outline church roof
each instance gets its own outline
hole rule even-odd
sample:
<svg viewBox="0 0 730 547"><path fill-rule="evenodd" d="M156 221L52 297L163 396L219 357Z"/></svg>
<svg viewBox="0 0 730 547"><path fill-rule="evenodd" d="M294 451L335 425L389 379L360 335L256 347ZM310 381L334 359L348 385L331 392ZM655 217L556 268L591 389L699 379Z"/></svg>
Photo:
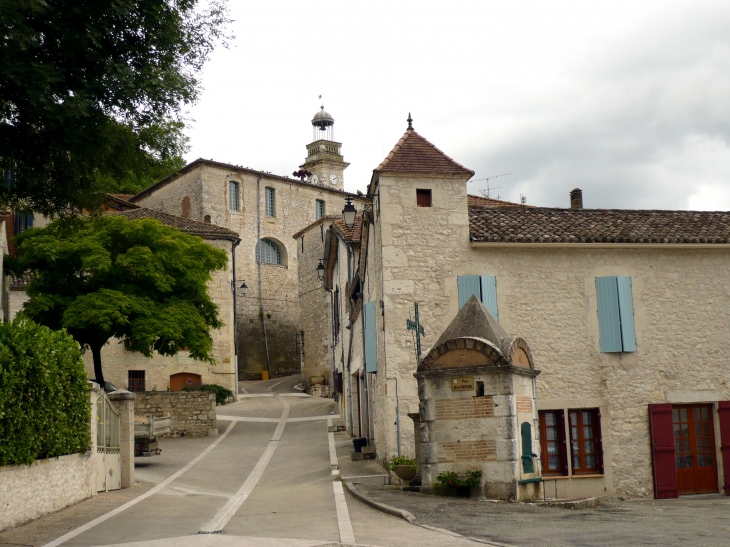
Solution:
<svg viewBox="0 0 730 547"><path fill-rule="evenodd" d="M460 338L479 338L487 340L499 347L501 339L507 339L508 335L479 299L474 295L472 295L449 325L443 332L433 347L437 347L449 340Z"/></svg>
<svg viewBox="0 0 730 547"><path fill-rule="evenodd" d="M112 214L114 215L125 216L131 220L145 218L152 218L166 225L174 227L185 233L202 237L204 239L226 239L234 241L240 238L238 234L227 229L214 224L205 223L151 209L141 207Z"/></svg>
<svg viewBox="0 0 730 547"><path fill-rule="evenodd" d="M408 129L388 155L374 171L376 173L408 173L454 175L466 175L470 177L474 175L474 171L468 169L448 156L419 134L414 129Z"/></svg>
<svg viewBox="0 0 730 547"><path fill-rule="evenodd" d="M536 207L471 207L469 209L470 236L472 242L507 243L571 243L654 244L730 244L730 212L645 210L577 209L563 209Z"/></svg>

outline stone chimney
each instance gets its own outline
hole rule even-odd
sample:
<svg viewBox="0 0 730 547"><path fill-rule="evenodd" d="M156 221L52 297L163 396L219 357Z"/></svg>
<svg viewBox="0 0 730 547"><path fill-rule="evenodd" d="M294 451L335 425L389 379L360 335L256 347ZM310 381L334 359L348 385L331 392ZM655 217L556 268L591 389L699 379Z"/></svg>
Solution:
<svg viewBox="0 0 730 547"><path fill-rule="evenodd" d="M583 209L582 190L578 188L574 188L570 193L570 209Z"/></svg>

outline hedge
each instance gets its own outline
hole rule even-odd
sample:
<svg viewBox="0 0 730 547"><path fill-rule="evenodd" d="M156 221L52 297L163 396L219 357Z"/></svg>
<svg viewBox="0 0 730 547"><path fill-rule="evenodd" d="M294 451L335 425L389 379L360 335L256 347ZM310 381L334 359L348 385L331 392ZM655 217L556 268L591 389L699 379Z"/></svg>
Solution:
<svg viewBox="0 0 730 547"><path fill-rule="evenodd" d="M185 391L205 391L214 393L216 396L216 404L219 406L225 405L228 400L234 397L234 392L222 386L215 384L204 384L200 386L191 385L193 386L186 386L182 389Z"/></svg>
<svg viewBox="0 0 730 547"><path fill-rule="evenodd" d="M31 463L35 460L87 451L90 444L90 406L87 377L78 343L64 331L55 331L24 318L18 318L12 322L0 325L0 466Z"/></svg>

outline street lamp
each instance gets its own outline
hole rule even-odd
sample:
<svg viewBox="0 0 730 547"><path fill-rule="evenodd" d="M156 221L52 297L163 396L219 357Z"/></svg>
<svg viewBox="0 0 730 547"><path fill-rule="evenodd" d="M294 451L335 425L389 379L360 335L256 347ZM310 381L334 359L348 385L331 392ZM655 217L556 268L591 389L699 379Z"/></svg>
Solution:
<svg viewBox="0 0 730 547"><path fill-rule="evenodd" d="M248 290L248 286L246 285L245 281L245 279L240 287L240 290L241 296L245 298L247 294Z"/></svg>
<svg viewBox="0 0 730 547"><path fill-rule="evenodd" d="M352 229L355 223L357 211L355 207L352 203L352 199L348 196L346 199L346 203L344 208L342 211L342 216L343 214L345 224L348 230Z"/></svg>
<svg viewBox="0 0 730 547"><path fill-rule="evenodd" d="M316 270L320 281L324 280L325 269L322 258L321 260L320 258L319 264Z"/></svg>

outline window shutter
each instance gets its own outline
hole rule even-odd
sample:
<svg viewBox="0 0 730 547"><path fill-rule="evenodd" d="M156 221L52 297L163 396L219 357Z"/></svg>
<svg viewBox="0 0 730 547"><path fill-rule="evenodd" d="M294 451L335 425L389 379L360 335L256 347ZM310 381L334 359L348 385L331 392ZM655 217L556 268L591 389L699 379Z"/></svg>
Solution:
<svg viewBox="0 0 730 547"><path fill-rule="evenodd" d="M672 405L668 404L648 404L649 412L651 450L652 456L655 499L678 498L678 488L676 462L676 456L674 440Z"/></svg>
<svg viewBox="0 0 730 547"><path fill-rule="evenodd" d="M558 433L560 451L559 455L560 459L560 465L563 476L568 476L568 468L567 445L565 431L566 426L565 419L565 414L564 410L557 411Z"/></svg>
<svg viewBox="0 0 730 547"><path fill-rule="evenodd" d="M603 465L604 461L603 448L601 424L601 415L600 410L596 410L594 416L594 434L595 452L597 472L603 475L604 471L604 467Z"/></svg>
<svg viewBox="0 0 730 547"><path fill-rule="evenodd" d="M621 329L618 294L617 278L613 276L609 277L596 277L597 308L599 323L600 351L605 353L622 351Z"/></svg>
<svg viewBox="0 0 730 547"><path fill-rule="evenodd" d="M718 407L720 427L721 445L721 453L723 462L724 478L724 488L726 496L730 496L730 401L719 401Z"/></svg>
<svg viewBox="0 0 730 547"><path fill-rule="evenodd" d="M492 316L497 320L499 320L497 301L497 293L496 276L491 276L481 275L481 300Z"/></svg>
<svg viewBox="0 0 730 547"><path fill-rule="evenodd" d="M458 276L457 280L459 301L459 309L462 308L472 295L474 295L481 300L480 276L470 275L472 276Z"/></svg>
<svg viewBox="0 0 730 547"><path fill-rule="evenodd" d="M534 473L534 468L532 446L532 437L531 424L528 422L522 422L521 427L522 455L522 460L523 472L526 474Z"/></svg>
<svg viewBox="0 0 730 547"><path fill-rule="evenodd" d="M634 313L632 293L632 282L630 277L617 277L617 282L619 309L621 329L622 346L623 352L636 352L636 347Z"/></svg>
<svg viewBox="0 0 730 547"><path fill-rule="evenodd" d="M366 372L371 373L377 372L377 347L376 324L376 309L375 302L368 302L363 306L365 335L365 358Z"/></svg>

